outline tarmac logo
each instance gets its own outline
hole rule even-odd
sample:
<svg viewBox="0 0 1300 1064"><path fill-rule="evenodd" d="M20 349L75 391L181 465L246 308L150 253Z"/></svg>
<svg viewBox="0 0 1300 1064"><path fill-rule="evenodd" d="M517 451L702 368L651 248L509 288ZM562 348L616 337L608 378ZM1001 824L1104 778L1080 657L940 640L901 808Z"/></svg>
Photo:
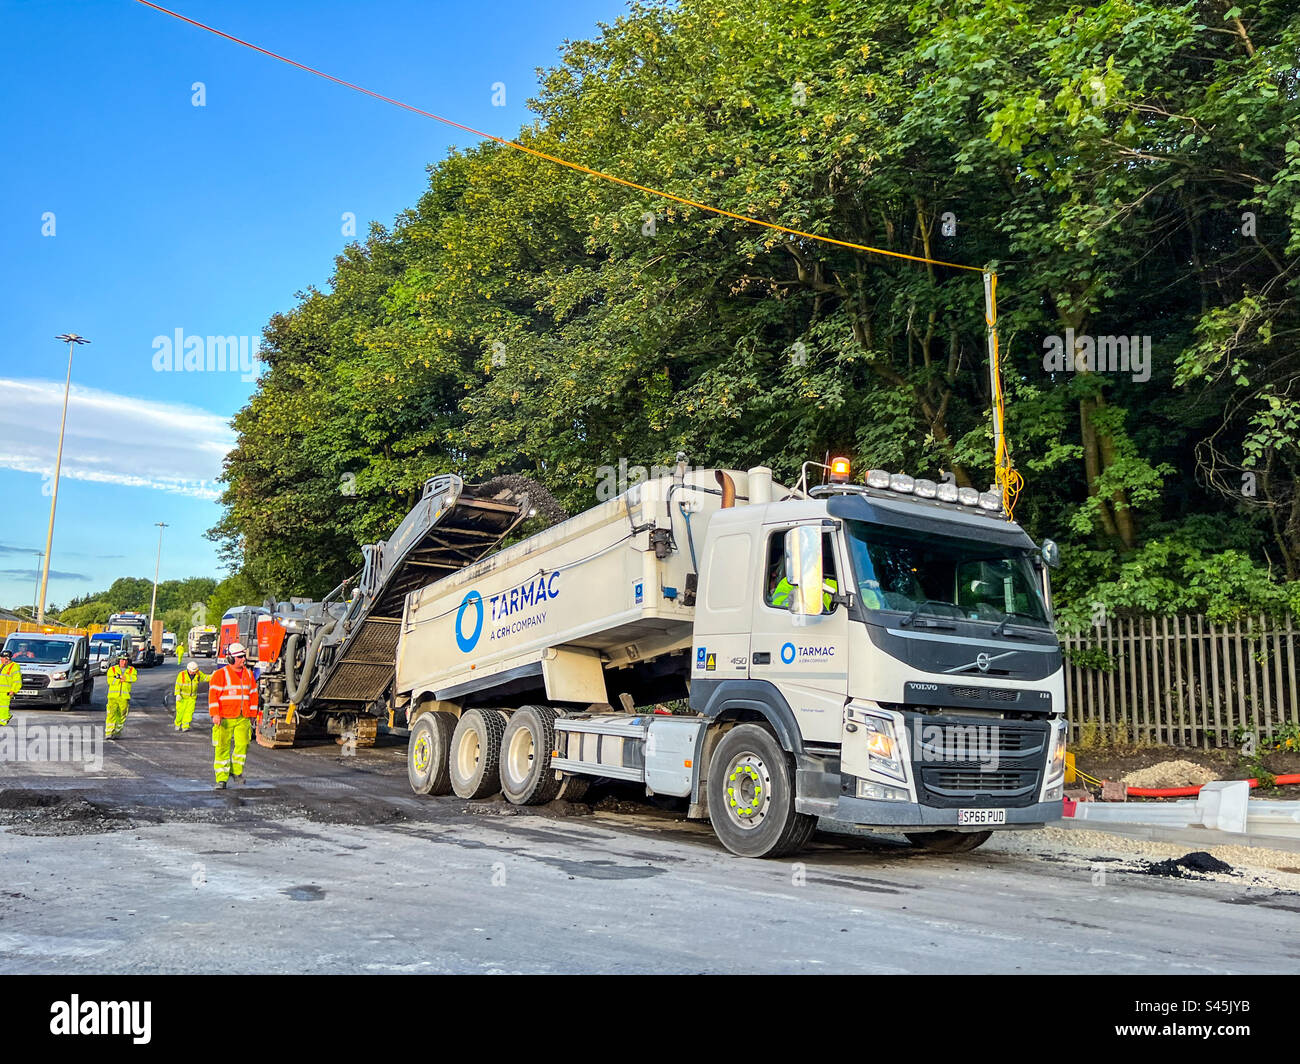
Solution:
<svg viewBox="0 0 1300 1064"><path fill-rule="evenodd" d="M51 1006L50 1032L54 1035L131 1036L134 1044L143 1045L151 1042L151 1002L123 1001L80 1001L79 996L73 993L69 1001L54 1001Z"/></svg>
<svg viewBox="0 0 1300 1064"><path fill-rule="evenodd" d="M485 614L482 596L478 591L470 591L462 601L456 616L455 625L456 638L459 649L463 652L468 653L474 649L481 635L484 623ZM468 637L464 633L464 619L467 609L472 606L475 608L476 617L472 633Z"/></svg>

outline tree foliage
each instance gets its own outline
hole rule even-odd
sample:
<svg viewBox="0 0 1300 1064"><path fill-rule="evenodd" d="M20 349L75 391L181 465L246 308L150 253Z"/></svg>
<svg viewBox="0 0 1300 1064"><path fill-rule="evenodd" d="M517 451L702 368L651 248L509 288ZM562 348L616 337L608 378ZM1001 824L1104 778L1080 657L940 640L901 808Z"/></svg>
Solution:
<svg viewBox="0 0 1300 1064"><path fill-rule="evenodd" d="M77 627L104 624L112 613L131 611L149 613L153 588L152 579L123 577L115 580L107 591L95 592L72 599L60 613L61 623ZM204 604L217 586L217 581L209 577L192 577L159 582L155 607L155 617L165 618L170 615L173 623L182 610L188 618L193 612L195 604ZM186 629L194 622L187 622Z"/></svg>
<svg viewBox="0 0 1300 1064"><path fill-rule="evenodd" d="M1026 486L1017 515L1034 535L1058 538L1069 560L1058 589L1068 617L1095 603L1132 610L1283 608L1300 576L1300 369L1296 291L1300 244L1300 17L1292 3L1264 0L1247 15L1225 3L882 0L760 0L746 5L687 0L636 5L594 39L568 43L541 83L520 142L643 185L836 240L997 269L1008 431ZM357 567L358 544L386 537L433 473L521 473L543 480L570 510L589 505L607 468L668 463L682 449L696 465L770 465L789 482L805 459L846 452L858 462L985 487L993 476L984 308L979 274L860 252L730 220L489 145L455 152L430 168L428 190L410 210L341 253L328 290L309 290L265 328L266 373L234 424L240 436L225 471L225 517L212 533L253 590L320 595ZM1048 367L1051 337L1132 338L1151 363L1122 372Z"/></svg>

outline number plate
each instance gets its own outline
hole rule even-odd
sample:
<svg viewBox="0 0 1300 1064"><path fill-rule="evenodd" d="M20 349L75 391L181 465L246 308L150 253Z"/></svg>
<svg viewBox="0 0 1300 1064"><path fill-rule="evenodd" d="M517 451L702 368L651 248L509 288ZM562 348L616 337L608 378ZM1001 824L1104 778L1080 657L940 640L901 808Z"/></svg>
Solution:
<svg viewBox="0 0 1300 1064"><path fill-rule="evenodd" d="M34 689L21 689L13 693L14 697L31 697L37 695L38 691Z"/></svg>
<svg viewBox="0 0 1300 1064"><path fill-rule="evenodd" d="M957 814L957 825L998 825L1006 823L1006 809L958 809Z"/></svg>

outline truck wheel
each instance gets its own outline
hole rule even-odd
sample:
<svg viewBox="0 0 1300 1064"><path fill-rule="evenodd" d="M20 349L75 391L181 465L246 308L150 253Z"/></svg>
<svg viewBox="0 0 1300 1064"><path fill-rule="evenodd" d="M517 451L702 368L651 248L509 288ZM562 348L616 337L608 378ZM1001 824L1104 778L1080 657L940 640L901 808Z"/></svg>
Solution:
<svg viewBox="0 0 1300 1064"><path fill-rule="evenodd" d="M507 722L505 714L493 709L473 708L462 714L452 736L449 764L449 772L452 789L456 795L464 799L478 799L497 793L500 787L499 764L502 737Z"/></svg>
<svg viewBox="0 0 1300 1064"><path fill-rule="evenodd" d="M77 702L78 705L89 705L91 702L94 688L93 679L88 677L82 689L81 695Z"/></svg>
<svg viewBox="0 0 1300 1064"><path fill-rule="evenodd" d="M439 711L425 713L418 717L411 730L408 742L408 778L413 791L418 794L443 795L451 793L451 782L449 772L449 757L457 719L452 713Z"/></svg>
<svg viewBox="0 0 1300 1064"><path fill-rule="evenodd" d="M559 783L550 767L551 754L554 746L556 710L543 706L532 705L519 708L512 714L504 732L501 743L500 779L502 794L514 805L539 805L552 801L559 789Z"/></svg>
<svg viewBox="0 0 1300 1064"><path fill-rule="evenodd" d="M742 857L779 857L798 852L808 841L816 827L816 816L798 813L795 808L794 775L787 755L770 732L756 724L742 724L727 732L718 743L709 766L707 789L710 818L716 835L728 850Z"/></svg>
<svg viewBox="0 0 1300 1064"><path fill-rule="evenodd" d="M992 831L972 832L965 833L954 831L936 831L923 833L910 833L905 836L913 845L930 852L943 853L961 853L975 850L991 837Z"/></svg>

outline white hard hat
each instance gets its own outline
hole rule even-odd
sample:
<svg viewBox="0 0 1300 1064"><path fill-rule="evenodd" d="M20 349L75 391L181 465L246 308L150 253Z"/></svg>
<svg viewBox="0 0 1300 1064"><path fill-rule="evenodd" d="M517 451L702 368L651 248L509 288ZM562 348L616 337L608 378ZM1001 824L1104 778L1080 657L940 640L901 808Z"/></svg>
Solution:
<svg viewBox="0 0 1300 1064"><path fill-rule="evenodd" d="M246 655L246 648L240 642L232 642L228 648L228 654L231 656Z"/></svg>
<svg viewBox="0 0 1300 1064"><path fill-rule="evenodd" d="M196 662L192 660L187 662L186 667L188 671L192 673L197 671L198 667Z"/></svg>

